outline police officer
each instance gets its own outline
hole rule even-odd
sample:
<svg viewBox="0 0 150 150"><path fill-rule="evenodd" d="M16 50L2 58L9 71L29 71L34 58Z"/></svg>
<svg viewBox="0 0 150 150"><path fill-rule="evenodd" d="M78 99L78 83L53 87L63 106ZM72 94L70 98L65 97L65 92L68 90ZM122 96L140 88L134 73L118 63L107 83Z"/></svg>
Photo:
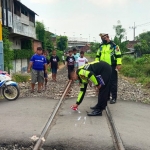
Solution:
<svg viewBox="0 0 150 150"><path fill-rule="evenodd" d="M121 52L118 45L116 45L113 41L112 42L109 38L108 34L100 33L102 34L99 34L102 40L102 44L101 42L100 47L98 50L96 55L96 59L95 60L99 61L101 60L106 62L111 65L112 69L112 72L110 86L110 92L112 95L112 99L110 99L110 94L109 95L108 100L110 100L110 104L112 104L116 103L117 97L117 93L118 79L118 75L117 70L118 72L121 68L121 63L122 65L121 58Z"/></svg>
<svg viewBox="0 0 150 150"><path fill-rule="evenodd" d="M94 110L92 112L87 114L89 116L101 116L103 111L107 105L107 101L109 92L109 87L111 75L111 66L107 63L103 61L96 61L94 62L93 62L86 64L85 65L80 67L77 71L73 73L72 78L74 80L79 80L80 84L80 91L78 95L78 97L76 103L72 107L75 111L79 104L80 105L84 97L87 87L88 83L91 82L96 86L99 91L98 98L98 102L96 106L90 108Z"/></svg>

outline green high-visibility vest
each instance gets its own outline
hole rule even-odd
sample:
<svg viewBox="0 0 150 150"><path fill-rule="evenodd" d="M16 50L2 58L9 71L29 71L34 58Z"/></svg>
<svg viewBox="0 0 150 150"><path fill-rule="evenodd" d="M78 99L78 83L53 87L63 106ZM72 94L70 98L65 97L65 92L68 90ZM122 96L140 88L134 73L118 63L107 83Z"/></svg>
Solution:
<svg viewBox="0 0 150 150"><path fill-rule="evenodd" d="M111 65L118 65L122 64L121 53L121 52L118 45L117 45L111 41L109 43L105 44L101 44L100 47L97 52L95 60L98 61L100 61L101 60L106 62Z"/></svg>

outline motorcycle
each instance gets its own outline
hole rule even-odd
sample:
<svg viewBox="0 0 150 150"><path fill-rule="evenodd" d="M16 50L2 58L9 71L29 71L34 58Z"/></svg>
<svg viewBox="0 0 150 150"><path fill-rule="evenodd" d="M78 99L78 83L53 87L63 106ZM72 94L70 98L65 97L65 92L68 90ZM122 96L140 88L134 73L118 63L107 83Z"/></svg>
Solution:
<svg viewBox="0 0 150 150"><path fill-rule="evenodd" d="M10 76L7 72L3 71L0 71L0 90L2 91L0 91L3 96L4 96L4 98L10 101L11 101L15 100L19 97L20 93L18 86L19 85L15 82L13 81L12 80Z"/></svg>

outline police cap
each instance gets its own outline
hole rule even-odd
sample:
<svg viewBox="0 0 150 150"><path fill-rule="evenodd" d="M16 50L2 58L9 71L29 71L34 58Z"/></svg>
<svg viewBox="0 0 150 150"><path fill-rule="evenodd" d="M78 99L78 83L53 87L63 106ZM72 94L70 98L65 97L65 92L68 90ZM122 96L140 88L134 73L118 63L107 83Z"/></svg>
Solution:
<svg viewBox="0 0 150 150"><path fill-rule="evenodd" d="M107 36L109 35L106 33L100 33L99 35L100 37Z"/></svg>

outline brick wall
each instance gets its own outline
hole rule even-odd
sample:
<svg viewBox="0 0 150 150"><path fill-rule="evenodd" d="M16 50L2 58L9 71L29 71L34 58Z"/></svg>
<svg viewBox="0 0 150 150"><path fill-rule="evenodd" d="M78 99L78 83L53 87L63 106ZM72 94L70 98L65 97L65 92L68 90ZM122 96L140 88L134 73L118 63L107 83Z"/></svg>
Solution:
<svg viewBox="0 0 150 150"><path fill-rule="evenodd" d="M37 48L38 47L42 47L42 45L40 41L34 40L33 43L33 51L36 52Z"/></svg>

